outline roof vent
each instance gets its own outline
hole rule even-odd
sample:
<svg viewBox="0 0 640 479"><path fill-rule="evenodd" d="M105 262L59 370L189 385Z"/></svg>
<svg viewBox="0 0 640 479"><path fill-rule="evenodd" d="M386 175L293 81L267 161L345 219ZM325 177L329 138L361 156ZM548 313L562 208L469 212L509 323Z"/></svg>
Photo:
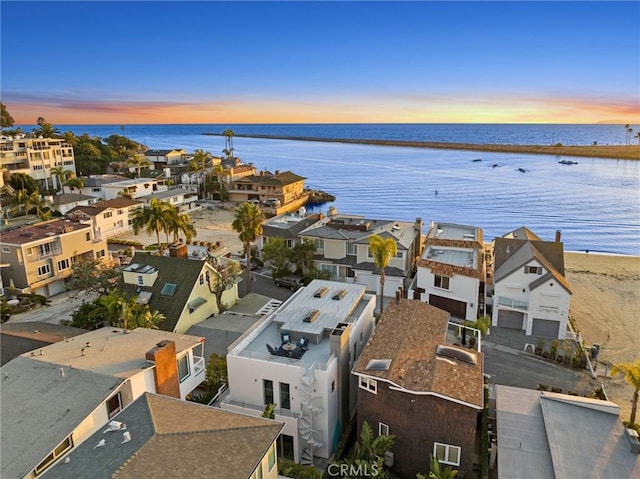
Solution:
<svg viewBox="0 0 640 479"><path fill-rule="evenodd" d="M338 291L332 296L332 300L339 300L343 298L346 294L346 290L342 289Z"/></svg>
<svg viewBox="0 0 640 479"><path fill-rule="evenodd" d="M311 323L316 319L320 312L320 311L316 309L311 309L303 319L303 322L310 323Z"/></svg>
<svg viewBox="0 0 640 479"><path fill-rule="evenodd" d="M327 293L328 289L327 287L322 287L315 291L314 296L316 298L321 298Z"/></svg>
<svg viewBox="0 0 640 479"><path fill-rule="evenodd" d="M624 436L627 444L631 452L636 454L640 454L640 442L638 434L635 430L629 428L625 428L625 432Z"/></svg>

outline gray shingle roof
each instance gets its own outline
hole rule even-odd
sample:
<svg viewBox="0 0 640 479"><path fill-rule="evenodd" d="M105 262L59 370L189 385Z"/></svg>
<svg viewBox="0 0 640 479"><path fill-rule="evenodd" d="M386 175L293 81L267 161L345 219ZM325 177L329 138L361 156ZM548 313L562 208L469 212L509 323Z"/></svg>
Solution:
<svg viewBox="0 0 640 479"><path fill-rule="evenodd" d="M64 193L62 194L58 194L53 197L53 204L57 206L70 204L82 201L95 200L96 198L92 196L80 194L68 193Z"/></svg>
<svg viewBox="0 0 640 479"><path fill-rule="evenodd" d="M75 336L88 332L82 329L50 323L36 321L36 322L5 323L0 326L0 354L1 358L0 367L14 358L24 353L35 350L58 341L62 341Z"/></svg>
<svg viewBox="0 0 640 479"><path fill-rule="evenodd" d="M283 423L231 413L198 404L146 393L113 419L125 423L132 440L122 445L123 432L119 431L105 433L98 431L70 454L68 463L58 463L44 477L51 478L87 477L87 471L91 471L91 477L102 478L114 477L119 478L164 477L170 478L203 477L215 479L247 479L283 428ZM95 445L105 438L105 446L95 449Z"/></svg>
<svg viewBox="0 0 640 479"><path fill-rule="evenodd" d="M26 357L18 357L0 368L2 378L0 418L2 426L1 457L0 476L4 478L17 478L24 477L34 468L59 444L97 407L111 394L112 390L122 383L123 379L46 362ZM64 368L64 377L60 372Z"/></svg>
<svg viewBox="0 0 640 479"><path fill-rule="evenodd" d="M200 260L143 254L139 253L132 258L132 264L151 265L158 271L158 277L152 287L142 287L141 291L151 292L152 294L148 304L151 311L157 310L167 318L159 325L160 329L167 331L174 331L179 319L185 308L190 295L201 273L205 267L205 262ZM126 284L121 281L118 285L119 289L132 296L136 295L137 285ZM172 283L178 285L173 296L164 296L159 294L166 283Z"/></svg>

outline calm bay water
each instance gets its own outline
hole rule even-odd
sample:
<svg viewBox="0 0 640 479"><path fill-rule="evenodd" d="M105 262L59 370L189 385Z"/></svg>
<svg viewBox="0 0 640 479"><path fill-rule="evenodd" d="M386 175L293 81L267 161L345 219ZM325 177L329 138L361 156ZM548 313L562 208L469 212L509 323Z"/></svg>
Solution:
<svg viewBox="0 0 640 479"><path fill-rule="evenodd" d="M566 250L585 250L640 255L640 162L589 158L572 158L578 165L560 165L558 156L493 153L398 147L241 138L234 137L235 155L247 163L252 162L260 170L290 170L307 178L306 186L326 191L338 197L333 204L341 213L360 214L385 219L437 221L476 225L482 227L487 241L524 224L544 239L552 240L557 229L561 230ZM224 137L202 135L203 132L221 132L229 127L237 134L269 134L273 135L485 143L534 144L625 144L625 131L621 125L426 125L126 125L124 135L155 149L183 148L190 151L200 148L219 156L224 146ZM122 133L119 125L72 126L58 125L59 130L104 137Z"/></svg>

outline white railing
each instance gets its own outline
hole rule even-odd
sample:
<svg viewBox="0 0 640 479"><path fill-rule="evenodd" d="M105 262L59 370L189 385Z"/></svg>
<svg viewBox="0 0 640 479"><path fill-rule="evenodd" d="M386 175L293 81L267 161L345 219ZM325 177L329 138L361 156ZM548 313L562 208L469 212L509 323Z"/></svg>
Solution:
<svg viewBox="0 0 640 479"><path fill-rule="evenodd" d="M528 309L528 303L523 301L519 301L508 297L500 296L498 299L498 304L500 305L522 310L527 311Z"/></svg>
<svg viewBox="0 0 640 479"><path fill-rule="evenodd" d="M266 406L262 405L257 405L253 404L243 401L239 401L227 398L223 403L227 405L258 412L263 413ZM278 408L274 410L276 415L298 419L300 416L299 412L298 414L286 409Z"/></svg>
<svg viewBox="0 0 640 479"><path fill-rule="evenodd" d="M205 366L205 361L203 357L193 356L194 362L194 374L197 375L203 372L204 372Z"/></svg>

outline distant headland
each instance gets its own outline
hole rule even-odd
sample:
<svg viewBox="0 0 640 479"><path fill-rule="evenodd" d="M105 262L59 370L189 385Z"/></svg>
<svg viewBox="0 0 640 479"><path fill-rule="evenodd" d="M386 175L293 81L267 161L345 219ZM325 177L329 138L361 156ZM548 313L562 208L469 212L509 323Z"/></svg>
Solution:
<svg viewBox="0 0 640 479"><path fill-rule="evenodd" d="M391 140L363 139L347 139L329 138L251 134L233 134L236 137L304 141L331 142L361 144L384 146L395 146L423 148L463 150L486 152L537 154L562 156L587 157L632 160L640 160L640 145L564 145L560 144L552 145L522 145L500 144L480 144ZM222 133L206 132L202 135L223 136Z"/></svg>

